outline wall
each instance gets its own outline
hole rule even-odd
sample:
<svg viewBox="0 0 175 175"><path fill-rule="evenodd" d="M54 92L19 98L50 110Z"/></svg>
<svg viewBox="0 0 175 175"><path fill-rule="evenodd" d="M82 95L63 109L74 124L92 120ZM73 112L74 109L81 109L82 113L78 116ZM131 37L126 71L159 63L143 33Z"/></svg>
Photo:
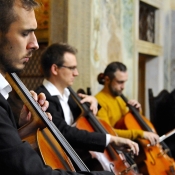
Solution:
<svg viewBox="0 0 175 175"><path fill-rule="evenodd" d="M106 65L112 61L122 61L128 67L129 77L124 93L129 99L133 98L138 99L138 69L139 53L152 56L152 59L147 59L145 67L146 73L145 82L146 112L148 115L148 88L152 88L155 95L156 95L164 88L171 90L174 88L175 84L174 78L175 60L175 48L175 36L174 32L175 24L175 2L172 0L141 0L157 8L156 17L156 43L153 44L145 41L139 40L138 35L139 0L64 0L51 0L51 10L49 39L50 43L58 41L66 41L77 48L79 52L77 56L78 63L79 77L77 77L73 87L74 89L91 87L91 91L94 96L102 87L97 83L97 75L105 69Z"/></svg>
<svg viewBox="0 0 175 175"><path fill-rule="evenodd" d="M80 75L75 82L74 86L75 90L81 87L85 89L90 86L91 88L92 94L96 94L102 87L97 83L97 75L101 72L103 72L107 64L113 61L121 61L125 63L128 67L129 75L129 84L134 81L133 71L132 66L133 66L134 48L133 40L134 26L134 1L122 0L93 0L89 1L83 0L69 0L68 21L68 42L78 48L79 52L78 57L78 67ZM127 94L133 94L133 85L126 88Z"/></svg>

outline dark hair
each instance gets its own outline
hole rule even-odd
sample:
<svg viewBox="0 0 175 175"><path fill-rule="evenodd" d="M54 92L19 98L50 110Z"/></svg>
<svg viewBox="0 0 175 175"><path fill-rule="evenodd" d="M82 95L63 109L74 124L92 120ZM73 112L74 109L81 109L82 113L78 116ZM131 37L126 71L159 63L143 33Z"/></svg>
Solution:
<svg viewBox="0 0 175 175"><path fill-rule="evenodd" d="M123 63L119 62L113 62L109 64L108 65L105 70L104 73L100 73L97 77L98 82L100 83L98 84L104 84L104 77L107 76L110 78L111 81L114 77L114 73L118 70L124 72L128 71L127 70L127 68Z"/></svg>
<svg viewBox="0 0 175 175"><path fill-rule="evenodd" d="M15 3L15 2L19 1L21 3L22 7L26 9L26 10L30 10L35 7L39 5L38 4L35 0L0 0L0 32L4 33L3 34L8 32L9 28L12 22L13 23L16 19L17 21L17 16L14 11L13 7Z"/></svg>
<svg viewBox="0 0 175 175"><path fill-rule="evenodd" d="M77 51L78 50L73 47L65 43L56 43L51 45L43 52L43 53L41 57L41 68L43 73L46 78L50 77L50 69L53 64L55 64L59 67L61 67L63 65L64 61L64 55L66 52L71 53L75 55L76 55Z"/></svg>

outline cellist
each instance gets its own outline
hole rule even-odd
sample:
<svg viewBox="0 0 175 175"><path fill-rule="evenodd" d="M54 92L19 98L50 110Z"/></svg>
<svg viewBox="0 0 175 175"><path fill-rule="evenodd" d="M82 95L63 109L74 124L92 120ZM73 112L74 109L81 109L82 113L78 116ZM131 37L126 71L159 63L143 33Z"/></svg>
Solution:
<svg viewBox="0 0 175 175"><path fill-rule="evenodd" d="M97 114L97 116L107 122L110 126L114 127L118 120L122 117L127 113L129 109L127 108L126 103L122 100L120 96L124 90L125 84L128 78L127 68L123 63L119 62L113 62L109 64L108 64L104 72L104 73L99 74L98 79L99 83L104 85L103 89L98 93L95 96L97 99L101 107ZM149 132L141 130L124 130L114 129L119 136L132 139L133 140L140 138L148 139L150 141L151 145L154 145L159 142L159 136L153 132ZM128 103L135 107L139 110L141 110L141 107L140 103L135 100L129 100Z"/></svg>
<svg viewBox="0 0 175 175"><path fill-rule="evenodd" d="M102 151L102 147L103 148L109 144L107 143L113 142L117 145L127 145L130 147L134 147L136 155L138 152L138 148L134 141L133 143L131 140L118 137L111 136L109 135L105 136L107 139L105 145L103 140L104 134L98 133L89 133L86 131L82 131L76 128L69 126L69 125L73 124L74 120L79 116L81 111L70 95L70 91L66 88L74 83L74 79L78 74L76 56L77 50L73 47L65 43L56 43L49 46L43 53L41 57L41 67L45 78L42 85L36 89L37 93L43 92L46 96L46 97L50 104L47 111L51 113L53 118L53 121L69 142L73 147L89 150L96 148L97 151ZM87 102L91 102L91 109L94 109L93 105L94 105L91 101L95 101L95 105L97 105L96 98L82 94L80 96L83 98L82 103ZM96 109L92 112L96 113ZM79 146L81 142L81 147Z"/></svg>
<svg viewBox="0 0 175 175"><path fill-rule="evenodd" d="M24 68L26 63L28 62L34 50L38 49L38 44L34 32L37 27L37 23L35 17L34 9L37 5L36 0L0 0L0 49L0 107L0 170L1 174L6 175L12 175L10 174L21 175L27 174L34 175L63 175L70 174L68 175L91 174L112 175L113 173L105 171L101 172L69 172L61 170L54 170L50 167L45 165L42 160L39 156L31 147L27 142L22 142L19 136L17 128L12 111L6 99L7 99L11 88L7 81L4 78L6 73L18 72ZM33 97L35 98L42 107L43 111L47 110L48 102L43 94L38 95L37 97L36 93L32 92ZM20 118L20 125L24 124L25 120L30 120L30 114L27 108L24 106L21 113ZM133 149L137 152L137 145L129 143Z"/></svg>
<svg viewBox="0 0 175 175"><path fill-rule="evenodd" d="M121 130L119 135L129 134L132 139L136 139L137 138L140 148L139 156L134 158L139 168L140 172L146 175L161 175L159 174L165 175L169 174L174 175L175 173L175 168L174 160L166 154L167 150L163 150L161 146L167 147L163 143L159 144L159 135L155 134L155 130L153 126L145 116L144 118L140 112L135 107L139 108L141 106L134 100L128 101L122 93L126 81L128 77L127 72L126 66L119 62L112 62L105 68L104 74L100 74L99 79L100 83L104 84L104 88L95 96L102 107L99 111L97 115L102 118L107 122L110 122L113 127L125 129L136 129L134 130ZM119 130L116 130L117 134ZM131 131L131 133L128 132Z"/></svg>

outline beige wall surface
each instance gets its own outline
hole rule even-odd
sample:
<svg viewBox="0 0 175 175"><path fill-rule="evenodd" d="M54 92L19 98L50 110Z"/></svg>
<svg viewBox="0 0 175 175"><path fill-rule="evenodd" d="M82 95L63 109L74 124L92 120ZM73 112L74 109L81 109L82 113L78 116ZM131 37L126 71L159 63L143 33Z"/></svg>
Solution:
<svg viewBox="0 0 175 175"><path fill-rule="evenodd" d="M108 63L112 62L113 61L122 61L123 59L122 39L121 12L121 5L120 1L112 0L108 1L104 1L98 0L97 1L93 1L93 6L92 13L93 11L92 24L93 28L92 26L93 32L92 30L91 49L92 47L91 54L91 68L93 76L91 78L91 83L92 91L95 95L101 88L101 84L100 86L97 82L97 75L102 72L104 72L104 70Z"/></svg>
<svg viewBox="0 0 175 175"><path fill-rule="evenodd" d="M139 53L155 56L152 61L148 60L145 66L146 73L145 82L145 92L149 88L153 88L155 96L161 89L165 88L169 90L173 89L175 85L174 77L174 55L175 27L175 5L174 0L140 0L157 8L155 26L156 28L155 33L156 43L152 44L139 40L138 35L139 21L139 0L51 0L49 35L49 39L50 43L60 41L64 41L76 47L79 51L77 57L79 74L73 86L75 90L81 88L85 89L90 86L93 96L103 87L97 83L97 75L102 72L103 72L108 63L112 61L122 61L128 67L129 77L124 93L129 98L138 98L138 73Z"/></svg>
<svg viewBox="0 0 175 175"><path fill-rule="evenodd" d="M79 52L78 57L78 67L80 75L75 82L74 87L75 89L82 88L91 87L91 91L93 95L97 93L102 87L98 84L97 79L97 75L102 72L103 72L108 63L115 61L120 61L126 63L130 68L132 65L132 59L134 54L133 49L134 49L133 40L134 4L133 6L134 1L108 0L93 0L89 1L83 0L69 0L68 19L68 42L78 48ZM130 76L130 82L133 78L133 73L131 69ZM130 86L128 89L128 93L132 93L132 89Z"/></svg>

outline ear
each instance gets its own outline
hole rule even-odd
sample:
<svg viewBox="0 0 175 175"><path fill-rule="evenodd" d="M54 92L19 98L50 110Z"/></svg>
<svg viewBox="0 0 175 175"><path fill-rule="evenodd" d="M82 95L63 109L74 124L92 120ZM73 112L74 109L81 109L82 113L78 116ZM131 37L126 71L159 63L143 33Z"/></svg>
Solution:
<svg viewBox="0 0 175 175"><path fill-rule="evenodd" d="M56 75L58 74L57 70L58 72L58 66L56 64L52 64L51 69L51 74Z"/></svg>
<svg viewBox="0 0 175 175"><path fill-rule="evenodd" d="M104 77L105 83L109 83L110 82L110 78L107 76Z"/></svg>

